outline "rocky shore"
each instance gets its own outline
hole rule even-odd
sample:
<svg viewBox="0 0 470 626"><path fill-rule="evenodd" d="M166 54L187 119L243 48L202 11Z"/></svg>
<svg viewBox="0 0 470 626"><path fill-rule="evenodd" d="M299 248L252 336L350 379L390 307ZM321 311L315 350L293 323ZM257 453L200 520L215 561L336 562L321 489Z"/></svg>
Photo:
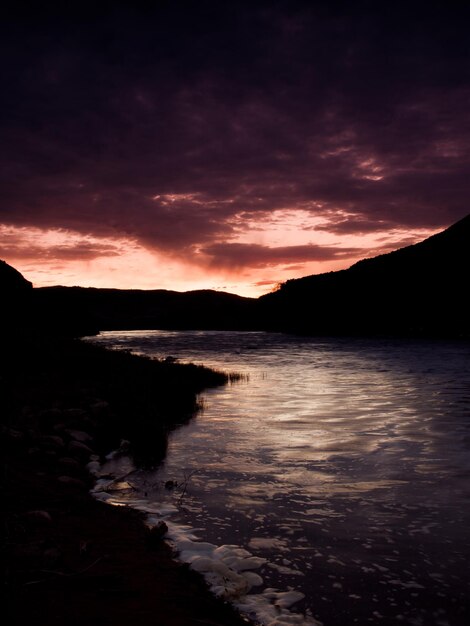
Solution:
<svg viewBox="0 0 470 626"><path fill-rule="evenodd" d="M245 623L231 607L211 595L202 579L187 567L174 561L170 549L161 538L148 530L137 512L109 506L94 500L88 493L93 484L92 470L104 455L125 440L137 463L149 466L158 464L165 454L167 433L197 411L196 394L204 388L226 382L225 375L202 368L150 360L119 352L110 352L82 342L34 334L6 337L0 359L4 501L3 540L4 587L7 593L7 623L11 625L98 625L129 626L205 624L235 626Z"/></svg>

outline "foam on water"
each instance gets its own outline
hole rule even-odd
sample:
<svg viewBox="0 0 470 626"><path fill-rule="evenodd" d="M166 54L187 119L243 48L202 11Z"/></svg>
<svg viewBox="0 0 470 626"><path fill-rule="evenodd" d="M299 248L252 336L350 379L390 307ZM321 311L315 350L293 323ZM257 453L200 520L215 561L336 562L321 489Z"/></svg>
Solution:
<svg viewBox="0 0 470 626"><path fill-rule="evenodd" d="M187 563L195 571L203 575L211 590L216 596L232 603L244 616L257 623L267 626L285 626L289 625L320 626L322 624L309 615L303 615L290 610L293 605L304 598L304 594L292 588L281 590L270 588L262 589L263 577L255 571L265 565L276 568L281 566L269 562L266 558L258 557L242 547L230 544L218 546L209 542L201 541L195 533L196 529L189 526L173 522L170 517L179 511L177 507L167 503L150 503L145 499L128 497L124 500L119 494L128 489L130 485L124 481L117 482L114 478L99 478L99 470L93 466L93 472L98 479L92 493L96 499L115 506L127 506L146 513L146 523L151 529L164 521L168 528L166 539L175 550L180 561ZM106 491L112 486L113 494ZM274 539L266 543L277 544Z"/></svg>

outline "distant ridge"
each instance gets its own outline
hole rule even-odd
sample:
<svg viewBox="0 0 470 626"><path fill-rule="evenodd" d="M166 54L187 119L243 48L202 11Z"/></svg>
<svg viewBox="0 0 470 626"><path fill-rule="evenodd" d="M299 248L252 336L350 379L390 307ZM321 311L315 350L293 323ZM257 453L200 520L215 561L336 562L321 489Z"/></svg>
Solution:
<svg viewBox="0 0 470 626"><path fill-rule="evenodd" d="M0 262L0 290L4 296L3 319L7 314L10 325L30 325L53 333L82 335L95 333L101 330L142 329L265 330L313 335L420 336L470 337L470 310L467 296L470 274L470 214L447 229L419 243L373 258L361 260L346 270L304 277L287 281L276 292L254 299L223 292L204 290L181 292L162 290L128 290L73 287L51 287L35 289L19 272L4 262Z"/></svg>
<svg viewBox="0 0 470 626"><path fill-rule="evenodd" d="M129 290L56 286L34 289L34 296L38 311L46 312L42 324L51 328L83 328L82 332L91 333L100 330L139 329L182 329L245 330L251 327L254 316L254 299L246 298L233 294L208 290L199 290L184 292L164 290Z"/></svg>
<svg viewBox="0 0 470 626"><path fill-rule="evenodd" d="M260 302L263 318L269 321L268 325L270 329L309 334L375 334L469 336L469 309L467 294L470 275L470 214L444 231L416 244L373 258L362 260L345 270L290 280L283 284L278 291L261 297Z"/></svg>

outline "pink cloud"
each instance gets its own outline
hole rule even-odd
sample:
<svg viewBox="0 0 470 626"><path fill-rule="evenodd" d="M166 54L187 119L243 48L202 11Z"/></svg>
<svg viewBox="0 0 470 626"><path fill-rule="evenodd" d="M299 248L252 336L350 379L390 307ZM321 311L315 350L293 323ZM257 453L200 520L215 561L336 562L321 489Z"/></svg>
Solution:
<svg viewBox="0 0 470 626"><path fill-rule="evenodd" d="M341 248L313 245L282 246L272 247L248 243L216 243L201 249L202 253L210 258L210 265L233 268L248 267L266 267L292 263L292 261L302 261L306 262L317 261L330 261L334 259L346 259L356 257L359 252L359 248Z"/></svg>
<svg viewBox="0 0 470 626"><path fill-rule="evenodd" d="M345 12L311 3L251 3L233 10L229 3L215 3L208 20L196 3L181 13L174 3L156 3L144 15L137 6L123 10L117 5L104 12L83 10L80 32L67 7L52 13L44 6L30 18L13 11L3 25L0 40L0 64L9 81L1 100L0 224L19 230L64 231L71 240L42 244L35 240L3 239L3 256L33 260L50 268L53 258L63 267L98 260L102 267L95 280L104 281L103 272L119 274L115 260L142 253L151 274L155 257L164 267L179 268L181 277L167 270L182 285L189 274L198 286L202 275L226 284L227 272L247 275L246 281L266 280L253 274L265 268L282 274L330 269L444 227L467 214L470 167L468 108L470 92L467 82L468 51L457 43L467 39L466 21L457 10L428 8L417 16L410 7L383 9L380 4L366 13L351 7ZM86 271L96 271L89 262Z"/></svg>

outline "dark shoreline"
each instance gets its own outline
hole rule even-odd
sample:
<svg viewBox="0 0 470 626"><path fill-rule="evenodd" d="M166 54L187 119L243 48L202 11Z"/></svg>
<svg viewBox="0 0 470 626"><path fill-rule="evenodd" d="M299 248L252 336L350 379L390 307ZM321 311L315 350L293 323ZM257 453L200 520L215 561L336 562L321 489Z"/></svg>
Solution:
<svg viewBox="0 0 470 626"><path fill-rule="evenodd" d="M201 577L173 560L170 548L146 529L138 512L114 507L95 501L89 492L94 480L86 468L87 463L117 447L122 439L130 440L132 452L140 464L155 465L165 456L167 432L189 418L197 409L196 394L204 388L226 383L224 375L206 369L154 361L126 353L109 351L78 341L32 334L6 336L0 359L0 379L2 424L4 503L3 580L8 599L6 612L9 624L90 625L136 626L202 624L237 626L246 623L232 607L212 596Z"/></svg>

